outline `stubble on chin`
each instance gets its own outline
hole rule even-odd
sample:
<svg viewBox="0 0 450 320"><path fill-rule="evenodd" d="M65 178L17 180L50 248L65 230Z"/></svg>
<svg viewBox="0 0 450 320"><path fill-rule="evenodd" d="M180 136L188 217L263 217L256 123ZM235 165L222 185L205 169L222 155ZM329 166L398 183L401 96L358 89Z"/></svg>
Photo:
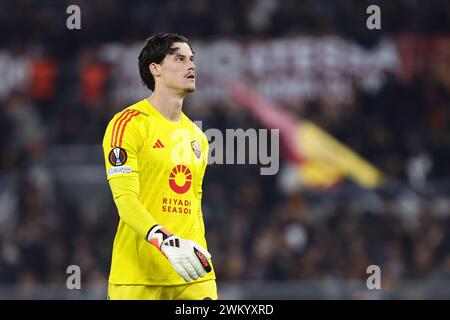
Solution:
<svg viewBox="0 0 450 320"><path fill-rule="evenodd" d="M187 94L195 92L196 88L195 86L190 86L192 87L188 87L184 89L185 93L187 93Z"/></svg>

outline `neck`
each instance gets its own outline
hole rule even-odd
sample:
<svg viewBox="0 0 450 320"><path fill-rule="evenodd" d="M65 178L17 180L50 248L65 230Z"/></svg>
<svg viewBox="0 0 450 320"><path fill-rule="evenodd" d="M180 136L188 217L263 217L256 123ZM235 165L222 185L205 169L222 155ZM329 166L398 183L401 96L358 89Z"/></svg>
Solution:
<svg viewBox="0 0 450 320"><path fill-rule="evenodd" d="M160 91L154 91L152 95L147 100L167 119L171 121L176 122L181 119L181 112L183 104L184 97L182 96L170 94L166 94Z"/></svg>

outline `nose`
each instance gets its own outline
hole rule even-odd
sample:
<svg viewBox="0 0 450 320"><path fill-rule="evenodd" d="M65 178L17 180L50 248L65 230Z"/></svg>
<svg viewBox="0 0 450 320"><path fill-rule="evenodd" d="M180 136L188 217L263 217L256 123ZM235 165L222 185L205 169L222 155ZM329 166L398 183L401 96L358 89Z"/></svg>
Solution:
<svg viewBox="0 0 450 320"><path fill-rule="evenodd" d="M195 69L195 65L193 61L189 60L189 67L188 67L190 71L194 71Z"/></svg>

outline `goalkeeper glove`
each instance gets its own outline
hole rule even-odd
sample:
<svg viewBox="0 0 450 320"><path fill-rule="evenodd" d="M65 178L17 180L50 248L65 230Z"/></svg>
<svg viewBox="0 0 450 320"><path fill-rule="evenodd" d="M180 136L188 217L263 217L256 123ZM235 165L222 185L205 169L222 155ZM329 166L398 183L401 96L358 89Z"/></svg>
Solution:
<svg viewBox="0 0 450 320"><path fill-rule="evenodd" d="M177 273L187 282L191 280L196 280L200 277L204 277L206 273L211 271L211 267L208 261L211 257L210 253L200 245L191 240L179 238L168 231L161 226L155 225L150 230L146 239L165 255Z"/></svg>

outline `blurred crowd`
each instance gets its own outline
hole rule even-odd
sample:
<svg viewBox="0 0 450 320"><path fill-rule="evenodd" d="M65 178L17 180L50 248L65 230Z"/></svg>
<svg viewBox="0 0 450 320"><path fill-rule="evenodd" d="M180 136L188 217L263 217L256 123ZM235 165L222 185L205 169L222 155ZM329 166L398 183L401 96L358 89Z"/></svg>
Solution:
<svg viewBox="0 0 450 320"><path fill-rule="evenodd" d="M86 1L20 1L0 2L0 20L3 30L0 40L3 48L19 51L26 47L18 43L42 43L43 51L30 76L30 88L13 92L1 100L0 135L2 150L0 159L0 285L17 284L25 290L39 284L52 283L66 284L66 267L73 264L81 266L83 283L107 281L112 245L117 223L117 213L106 182L100 184L99 193L105 194L103 203L91 205L74 200L70 187L60 187L50 154L59 146L99 145L106 125L114 113L125 106L115 105L105 92L111 67L96 60L91 44L112 41L135 41L157 31L178 31L190 37L206 40L226 36L273 37L295 33L312 34L335 34L361 42L377 40L365 38L354 25L365 21L367 1L278 1L274 0L236 1L122 1L112 0ZM334 278L367 279L366 267L374 263L382 268L384 288L393 287L404 279L450 278L450 200L448 195L450 178L450 71L430 67L406 79L391 74L380 92L369 94L355 85L354 97L349 103L331 108L323 101L310 101L298 106L288 106L292 111L316 123L355 150L401 184L388 192L370 191L369 195L375 197L376 206L355 206L355 197L366 192L346 182L336 188L348 188L349 192L299 190L283 193L279 176L260 176L258 167L243 165L213 165L208 168L204 183L203 207L207 237L219 281L264 280L301 280ZM422 34L447 33L450 19L450 3L446 1L419 1L383 1L383 30L373 36L409 32ZM188 97L184 111L190 118L203 120L203 129L248 128L261 126L249 114L229 101L200 110L191 105ZM68 36L65 30L65 5L78 4L82 9L82 28L90 31ZM103 166L101 150L96 154L83 155L94 165ZM412 203L398 197L405 189L417 196Z"/></svg>
<svg viewBox="0 0 450 320"><path fill-rule="evenodd" d="M448 31L448 23L450 15L450 4L444 0L389 1L325 0L307 0L299 2L294 0L258 0L246 1L194 0L190 1L174 0L169 1L157 0L135 0L131 1L111 0L90 1L86 0L63 1L53 0L34 1L30 0L0 2L0 23L3 27L1 43L43 42L49 46L58 44L61 53L68 54L61 49L75 48L81 42L95 43L109 41L142 41L142 34L150 34L159 31L181 32L193 38L210 39L218 37L230 37L250 35L260 37L271 37L298 33L319 35L324 34L334 34L369 44L382 33L420 32L428 34ZM382 30L368 35L361 26L367 19L366 7L373 4L382 6ZM81 8L82 18L82 30L89 30L89 32L67 34L66 29L66 8L70 5L77 5Z"/></svg>

